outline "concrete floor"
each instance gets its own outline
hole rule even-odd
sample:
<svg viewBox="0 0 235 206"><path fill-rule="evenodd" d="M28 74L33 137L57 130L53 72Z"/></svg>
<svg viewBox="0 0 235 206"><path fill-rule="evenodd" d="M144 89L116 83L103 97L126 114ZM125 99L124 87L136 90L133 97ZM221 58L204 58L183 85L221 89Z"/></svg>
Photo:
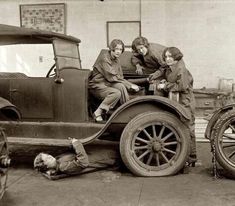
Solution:
<svg viewBox="0 0 235 206"><path fill-rule="evenodd" d="M235 205L235 187L234 180L224 178L213 180L211 173L211 156L208 143L200 143L198 146L199 164L194 168L190 168L189 174L180 174L171 177L151 178L136 177L127 172L113 171L101 171L63 179L54 181L48 180L30 168L22 167L10 168L9 172L8 189L0 203L1 206L92 206L170 206L202 206L206 205L221 206L230 206Z"/></svg>

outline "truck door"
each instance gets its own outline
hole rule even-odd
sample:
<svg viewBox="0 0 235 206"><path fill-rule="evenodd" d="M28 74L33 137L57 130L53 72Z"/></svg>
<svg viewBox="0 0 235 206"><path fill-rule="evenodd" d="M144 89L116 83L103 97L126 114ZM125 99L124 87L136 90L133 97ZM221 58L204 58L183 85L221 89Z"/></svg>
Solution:
<svg viewBox="0 0 235 206"><path fill-rule="evenodd" d="M52 84L54 84L54 82L52 78L35 77L30 78L18 79L11 79L10 82L10 100L13 104L19 108L22 114L22 118L25 119L52 119L53 117L53 109Z"/></svg>

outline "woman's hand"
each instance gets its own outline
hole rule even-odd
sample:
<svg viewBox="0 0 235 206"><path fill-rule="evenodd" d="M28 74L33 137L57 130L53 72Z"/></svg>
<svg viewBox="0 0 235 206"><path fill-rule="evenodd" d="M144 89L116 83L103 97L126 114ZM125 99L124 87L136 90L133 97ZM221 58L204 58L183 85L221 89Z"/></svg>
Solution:
<svg viewBox="0 0 235 206"><path fill-rule="evenodd" d="M150 82L157 79L157 78L161 76L161 72L159 71L157 71L149 75L149 82Z"/></svg>
<svg viewBox="0 0 235 206"><path fill-rule="evenodd" d="M164 79L163 78L157 86L157 89L160 90L164 90L166 86L166 82L168 82Z"/></svg>
<svg viewBox="0 0 235 206"><path fill-rule="evenodd" d="M75 138L68 137L68 138L71 142L72 145L74 143L79 140Z"/></svg>
<svg viewBox="0 0 235 206"><path fill-rule="evenodd" d="M164 90L166 86L164 83L160 83L157 85L157 89L160 90Z"/></svg>
<svg viewBox="0 0 235 206"><path fill-rule="evenodd" d="M144 67L139 64L137 64L136 67L136 73L139 75L143 75L143 73Z"/></svg>
<svg viewBox="0 0 235 206"><path fill-rule="evenodd" d="M132 84L131 87L131 89L135 91L136 92L140 91L140 90L139 86L138 86L134 84Z"/></svg>
<svg viewBox="0 0 235 206"><path fill-rule="evenodd" d="M50 176L52 175L55 175L56 174L56 170L52 169L48 170L47 169L46 174Z"/></svg>

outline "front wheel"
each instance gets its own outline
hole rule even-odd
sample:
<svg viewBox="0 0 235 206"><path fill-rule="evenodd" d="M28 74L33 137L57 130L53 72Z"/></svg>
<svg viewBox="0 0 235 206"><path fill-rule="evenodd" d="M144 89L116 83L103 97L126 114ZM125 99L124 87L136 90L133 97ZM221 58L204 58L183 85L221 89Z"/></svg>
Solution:
<svg viewBox="0 0 235 206"><path fill-rule="evenodd" d="M123 131L120 142L120 151L123 162L131 172L138 176L164 176L173 175L183 168L188 157L189 151L189 144L190 136L189 131L185 125L175 116L167 112L146 112L135 117L127 124Z"/></svg>

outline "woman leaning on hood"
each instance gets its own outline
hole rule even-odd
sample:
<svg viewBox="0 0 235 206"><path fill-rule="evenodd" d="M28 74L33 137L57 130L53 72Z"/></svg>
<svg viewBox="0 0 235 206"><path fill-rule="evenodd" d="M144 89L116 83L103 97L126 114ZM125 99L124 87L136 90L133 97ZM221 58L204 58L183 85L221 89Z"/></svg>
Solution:
<svg viewBox="0 0 235 206"><path fill-rule="evenodd" d="M188 162L194 166L197 159L196 148L195 125L195 99L193 91L193 78L191 74L187 69L183 60L183 54L178 48L174 47L167 47L163 52L163 59L167 65L165 68L164 78L159 85L158 83L157 89L162 90L167 93L172 92L179 92L179 102L189 113L191 117L190 121L188 126L190 130L190 141L191 139L190 148L190 153Z"/></svg>
<svg viewBox="0 0 235 206"><path fill-rule="evenodd" d="M161 67L165 65L165 63L162 58L162 56L163 52L166 47L162 45L155 43L149 43L147 38L141 36L134 39L132 43L132 48L133 54L131 60L132 64L136 67L136 73L140 75L145 74L149 75L151 81L152 76L155 78L162 76L164 72Z"/></svg>
<svg viewBox="0 0 235 206"><path fill-rule="evenodd" d="M165 62L162 58L162 54L164 50L166 47L162 45L155 43L149 43L147 38L141 36L136 38L135 38L132 43L132 48L133 54L131 60L132 64L136 67L136 73L139 75L148 75L147 81L149 82L149 90L154 90L151 86L155 87L154 85L158 84L163 77L164 71ZM164 95L161 91L155 90L153 94L162 96Z"/></svg>

